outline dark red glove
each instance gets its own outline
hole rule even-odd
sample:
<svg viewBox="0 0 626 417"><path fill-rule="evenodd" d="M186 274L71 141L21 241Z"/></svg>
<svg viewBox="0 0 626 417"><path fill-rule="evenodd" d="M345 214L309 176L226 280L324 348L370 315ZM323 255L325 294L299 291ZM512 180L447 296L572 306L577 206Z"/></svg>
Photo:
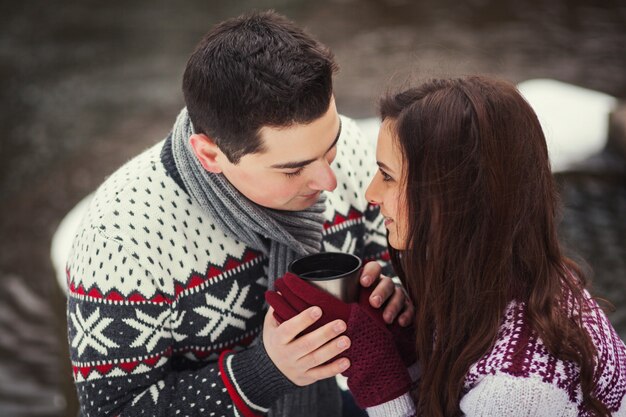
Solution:
<svg viewBox="0 0 626 417"><path fill-rule="evenodd" d="M288 272L283 278L279 278L275 284L276 291L267 291L265 295L266 300L275 310L274 314L279 323L288 320L311 306L319 306L323 312L322 317L305 331L309 332L337 319L344 320L347 324L346 335L351 339L351 347L341 354L350 360L351 366L343 373L348 379L348 385L358 405L363 408L380 404L391 400L409 391L411 383L406 364L397 348L394 334L402 334L402 328L395 322L390 326L384 322L381 311L374 308L369 304L369 295L372 291L361 291L358 303L346 303Z"/></svg>

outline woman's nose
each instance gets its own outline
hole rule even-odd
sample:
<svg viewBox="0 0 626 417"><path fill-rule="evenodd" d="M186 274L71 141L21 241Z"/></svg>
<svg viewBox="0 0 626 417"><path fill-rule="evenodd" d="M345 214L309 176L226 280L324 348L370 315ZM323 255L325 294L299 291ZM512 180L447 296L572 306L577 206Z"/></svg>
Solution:
<svg viewBox="0 0 626 417"><path fill-rule="evenodd" d="M375 205L379 205L379 201L376 187L375 183L376 179L375 176L371 181L367 188L365 193L365 197L368 202L369 203Z"/></svg>

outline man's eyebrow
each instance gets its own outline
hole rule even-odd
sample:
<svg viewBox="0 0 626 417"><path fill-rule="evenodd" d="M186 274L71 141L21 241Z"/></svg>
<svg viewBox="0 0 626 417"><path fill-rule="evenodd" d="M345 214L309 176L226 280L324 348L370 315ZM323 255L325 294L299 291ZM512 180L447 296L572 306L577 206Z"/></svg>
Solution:
<svg viewBox="0 0 626 417"><path fill-rule="evenodd" d="M282 169L295 169L304 167L315 161L317 159L309 159L309 160L289 162L280 164L274 164L269 168ZM325 154L329 152L333 147L335 147L340 137L342 129L341 118L339 121L339 127L338 132L335 139L331 145L327 150Z"/></svg>

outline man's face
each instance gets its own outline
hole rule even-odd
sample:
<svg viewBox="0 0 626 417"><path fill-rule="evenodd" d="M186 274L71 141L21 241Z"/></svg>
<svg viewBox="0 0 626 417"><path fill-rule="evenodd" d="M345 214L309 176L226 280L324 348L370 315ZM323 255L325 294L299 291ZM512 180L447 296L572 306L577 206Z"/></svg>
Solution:
<svg viewBox="0 0 626 417"><path fill-rule="evenodd" d="M265 148L264 152L244 155L237 164L232 164L222 153L218 159L222 172L232 185L250 200L264 207L280 210L296 211L306 209L314 204L322 191L333 191L337 185L336 178L330 166L335 157L340 124L334 98L332 98L327 112L321 117L306 125L299 124L284 128L264 127L260 130L260 136Z"/></svg>

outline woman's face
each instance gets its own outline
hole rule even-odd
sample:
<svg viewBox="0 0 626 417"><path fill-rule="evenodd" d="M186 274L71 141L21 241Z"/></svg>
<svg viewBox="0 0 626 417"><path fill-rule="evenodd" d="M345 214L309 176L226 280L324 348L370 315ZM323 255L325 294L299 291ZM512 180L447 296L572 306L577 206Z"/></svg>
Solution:
<svg viewBox="0 0 626 417"><path fill-rule="evenodd" d="M395 121L391 119L386 119L381 126L378 137L376 155L377 163L379 168L372 180L365 194L368 201L380 206L381 212L385 219L385 225L388 231L388 238L390 246L398 250L406 249L407 243L407 224L404 191L405 190L402 171L403 165L402 155L395 138Z"/></svg>

